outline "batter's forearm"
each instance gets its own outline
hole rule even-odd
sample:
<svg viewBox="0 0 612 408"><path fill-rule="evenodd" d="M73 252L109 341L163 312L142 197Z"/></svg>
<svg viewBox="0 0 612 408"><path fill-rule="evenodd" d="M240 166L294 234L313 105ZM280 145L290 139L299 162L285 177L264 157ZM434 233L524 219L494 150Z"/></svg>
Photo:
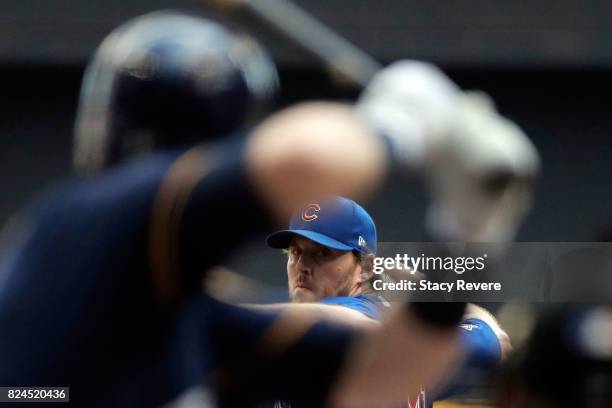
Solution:
<svg viewBox="0 0 612 408"><path fill-rule="evenodd" d="M380 326L379 322L366 316L359 312L343 306L312 303L276 303L278 304L258 305L243 305L251 310L276 312L288 315L290 314L303 319L322 320L333 324L358 330L374 330Z"/></svg>
<svg viewBox="0 0 612 408"><path fill-rule="evenodd" d="M382 139L372 133L356 115L351 107L339 104L318 102L298 105L274 115L256 128L248 143L247 150L247 164L253 185L278 220L284 222L297 207L309 198L331 195L338 195L360 198L370 195L386 173L386 151Z"/></svg>
<svg viewBox="0 0 612 408"><path fill-rule="evenodd" d="M460 361L458 342L458 328L450 326L443 327L423 321L422 317L408 310L397 309L380 329L364 336L361 340L356 342L339 377L335 388L331 396L330 405L336 407L352 407L391 406L405 400L408 395L418 395L422 388L434 387L445 378L448 371L456 368Z"/></svg>

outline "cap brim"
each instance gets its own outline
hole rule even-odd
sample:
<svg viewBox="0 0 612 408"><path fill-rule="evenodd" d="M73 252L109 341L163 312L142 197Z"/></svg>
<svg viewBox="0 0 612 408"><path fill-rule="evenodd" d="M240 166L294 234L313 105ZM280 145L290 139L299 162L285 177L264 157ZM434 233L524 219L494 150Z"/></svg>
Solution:
<svg viewBox="0 0 612 408"><path fill-rule="evenodd" d="M285 249L289 247L292 238L296 236L300 236L311 240L321 245L334 249L345 251L351 251L355 249L323 234L307 230L282 230L268 236L266 240L267 245L273 248Z"/></svg>

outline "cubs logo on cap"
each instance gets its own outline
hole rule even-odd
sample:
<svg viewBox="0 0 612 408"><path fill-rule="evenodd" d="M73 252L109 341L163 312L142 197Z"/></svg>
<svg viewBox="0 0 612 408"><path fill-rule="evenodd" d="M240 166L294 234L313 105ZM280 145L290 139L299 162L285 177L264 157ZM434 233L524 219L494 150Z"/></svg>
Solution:
<svg viewBox="0 0 612 408"><path fill-rule="evenodd" d="M376 228L373 220L366 210L354 201L343 197L332 197L319 201L313 201L303 206L294 213L288 229L276 232L267 237L266 241L269 246L275 248L288 248L293 237L298 236L307 238L321 245L338 250L349 251L356 251L364 253L375 253L377 242Z"/></svg>
<svg viewBox="0 0 612 408"><path fill-rule="evenodd" d="M302 220L307 221L313 221L317 219L318 217L315 213L321 210L321 209L319 204L310 204L306 206L305 206L302 212Z"/></svg>

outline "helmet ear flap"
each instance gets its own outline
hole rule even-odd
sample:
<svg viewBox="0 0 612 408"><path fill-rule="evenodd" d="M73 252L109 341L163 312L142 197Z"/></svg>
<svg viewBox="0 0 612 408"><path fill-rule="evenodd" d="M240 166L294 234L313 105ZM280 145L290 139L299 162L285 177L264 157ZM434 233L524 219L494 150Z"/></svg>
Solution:
<svg viewBox="0 0 612 408"><path fill-rule="evenodd" d="M102 43L88 67L83 81L75 128L74 163L78 170L97 171L135 154L146 153L156 149L187 145L224 136L245 124L255 107L274 97L278 86L278 78L275 67L268 55L250 36L234 32L218 22L207 18L178 12L165 11L147 14L129 21L113 31Z"/></svg>

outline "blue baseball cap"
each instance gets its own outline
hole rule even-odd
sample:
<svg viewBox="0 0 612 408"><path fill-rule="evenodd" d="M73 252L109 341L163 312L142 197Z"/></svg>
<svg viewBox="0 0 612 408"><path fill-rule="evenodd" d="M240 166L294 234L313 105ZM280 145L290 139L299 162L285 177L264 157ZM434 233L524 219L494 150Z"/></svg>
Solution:
<svg viewBox="0 0 612 408"><path fill-rule="evenodd" d="M304 237L326 247L344 251L356 251L364 253L376 253L377 237L376 228L373 220L366 210L352 200L342 197L332 197L323 200L313 201L303 206L294 213L288 229L276 232L268 236L266 240L268 246L275 248L288 248L293 237L298 236Z"/></svg>

